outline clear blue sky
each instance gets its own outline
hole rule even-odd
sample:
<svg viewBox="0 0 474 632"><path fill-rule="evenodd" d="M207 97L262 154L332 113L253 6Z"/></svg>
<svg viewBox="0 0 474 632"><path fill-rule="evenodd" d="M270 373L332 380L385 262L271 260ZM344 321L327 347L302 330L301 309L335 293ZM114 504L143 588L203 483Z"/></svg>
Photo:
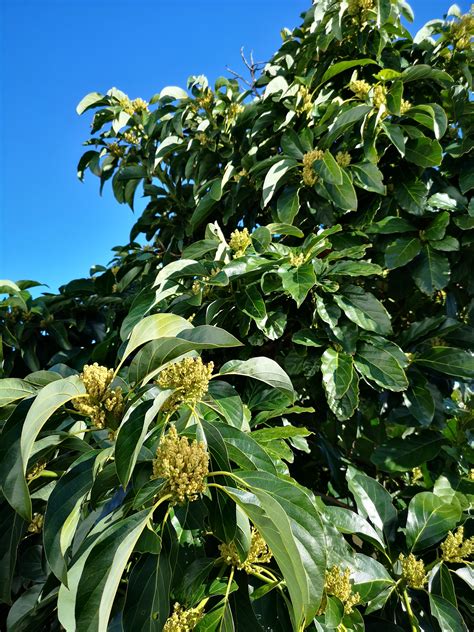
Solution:
<svg viewBox="0 0 474 632"><path fill-rule="evenodd" d="M190 74L206 74L211 81L225 73L225 65L241 70L239 51L242 45L258 59L267 59L280 45L280 28L298 25L300 13L311 4L307 0L0 0L0 125L0 278L38 280L49 285L53 291L69 280L87 275L91 264L107 264L111 256L110 247L125 243L134 220L131 210L115 202L107 185L102 199L98 195L98 180L90 175L82 185L76 178L76 164L83 150L81 143L87 138L90 118L77 116L74 108L83 95L92 91L106 91L115 85L131 96L148 99L166 85L184 85ZM446 12L451 3L447 0L411 0L416 16L415 30L425 22ZM470 4L468 0L456 3L466 12Z"/></svg>

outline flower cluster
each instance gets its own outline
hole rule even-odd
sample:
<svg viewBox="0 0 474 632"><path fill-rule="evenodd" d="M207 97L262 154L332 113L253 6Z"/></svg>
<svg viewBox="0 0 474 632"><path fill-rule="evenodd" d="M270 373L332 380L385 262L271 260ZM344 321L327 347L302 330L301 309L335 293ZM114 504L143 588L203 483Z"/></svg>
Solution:
<svg viewBox="0 0 474 632"><path fill-rule="evenodd" d="M43 514L39 513L34 513L32 519L32 520L28 526L28 532L35 534L40 533L43 527L44 519L44 518Z"/></svg>
<svg viewBox="0 0 474 632"><path fill-rule="evenodd" d="M474 536L464 540L464 527L462 526L457 529L455 533L450 532L440 547L442 551L442 559L447 562L458 563L466 562L474 553Z"/></svg>
<svg viewBox="0 0 474 632"><path fill-rule="evenodd" d="M310 91L309 91L307 87L302 85L299 89L298 94L300 98L300 104L297 110L302 113L310 114L313 108L313 104L312 95Z"/></svg>
<svg viewBox="0 0 474 632"><path fill-rule="evenodd" d="M306 153L303 157L303 173L302 171L303 183L307 186L314 186L316 183L318 178L314 171L313 167L313 163L317 160L321 160L324 156L324 151L316 148Z"/></svg>
<svg viewBox="0 0 474 632"><path fill-rule="evenodd" d="M245 107L238 103L231 103L228 109L227 114L228 118L233 121L244 109L244 108Z"/></svg>
<svg viewBox="0 0 474 632"><path fill-rule="evenodd" d="M354 80L349 83L349 88L355 95L358 99L364 100L367 96L369 92L371 87L369 83L364 80Z"/></svg>
<svg viewBox="0 0 474 632"><path fill-rule="evenodd" d="M290 253L289 260L290 265L294 267L298 267L302 265L305 261L305 257L303 253L296 254L292 253Z"/></svg>
<svg viewBox="0 0 474 632"><path fill-rule="evenodd" d="M123 408L123 397L121 388L111 389L110 385L113 379L113 371L95 363L91 365L85 365L83 371L80 376L86 389L87 395L73 399L72 402L75 408L81 413L91 418L92 422L97 428L102 429L106 426L106 420L107 416L111 416L115 420L119 418Z"/></svg>
<svg viewBox="0 0 474 632"><path fill-rule="evenodd" d="M204 364L199 356L198 358L185 358L168 366L161 372L157 381L158 385L163 389L173 389L175 390L168 405L177 406L183 403L193 405L200 401L208 389L208 385L212 375L212 371L214 366L213 362Z"/></svg>
<svg viewBox="0 0 474 632"><path fill-rule="evenodd" d="M374 9L374 0L348 0L348 12L352 17L359 16L364 20L367 19L369 11Z"/></svg>
<svg viewBox="0 0 474 632"><path fill-rule="evenodd" d="M411 478L411 483L415 483L419 480L423 479L423 473L420 467L416 467L412 469Z"/></svg>
<svg viewBox="0 0 474 632"><path fill-rule="evenodd" d="M460 51L469 51L472 47L472 40L474 33L474 16L472 12L462 16L458 21L451 23L450 28L453 42L456 49Z"/></svg>
<svg viewBox="0 0 474 632"><path fill-rule="evenodd" d="M109 153L118 158L122 157L124 155L125 151L124 147L120 146L117 142L113 142L108 145L108 149Z"/></svg>
<svg viewBox="0 0 474 632"><path fill-rule="evenodd" d="M343 167L347 167L350 165L351 161L351 156L349 152L345 152L339 151L336 155L335 159L339 166Z"/></svg>
<svg viewBox="0 0 474 632"><path fill-rule="evenodd" d="M387 91L385 86L379 84L374 86L373 93L373 100L374 106L378 108L386 104L386 97Z"/></svg>
<svg viewBox="0 0 474 632"><path fill-rule="evenodd" d="M423 560L419 560L411 553L406 557L402 554L400 554L399 559L401 563L402 571L402 578L405 580L409 587L416 589L422 589L428 578L425 572L425 568Z"/></svg>
<svg viewBox="0 0 474 632"><path fill-rule="evenodd" d="M131 106L132 106L134 112L138 113L140 112L147 111L148 109L148 102L140 98L136 98L131 102Z"/></svg>
<svg viewBox="0 0 474 632"><path fill-rule="evenodd" d="M125 132L124 131L123 138L127 143L134 145L138 145L139 143L139 139L135 132L130 130Z"/></svg>
<svg viewBox="0 0 474 632"><path fill-rule="evenodd" d="M186 609L178 603L175 602L172 615L166 620L163 628L163 632L191 632L204 615L203 611L199 608Z"/></svg>
<svg viewBox="0 0 474 632"><path fill-rule="evenodd" d="M327 595L332 595L338 598L343 604L345 613L349 614L353 611L353 607L360 602L360 597L359 593L353 593L350 581L350 571L347 567L342 573L339 566L335 565L328 571L326 571L325 584L325 591Z"/></svg>
<svg viewBox="0 0 474 632"><path fill-rule="evenodd" d="M234 256L237 257L243 256L246 250L251 244L251 238L249 232L247 228L243 228L241 231L237 229L232 232L229 242L229 246L234 253Z"/></svg>
<svg viewBox="0 0 474 632"><path fill-rule="evenodd" d="M409 101L402 98L401 101L400 110L400 114L403 115L409 110L412 108L412 103Z"/></svg>
<svg viewBox="0 0 474 632"><path fill-rule="evenodd" d="M218 547L222 558L227 564L235 567L239 570L243 570L247 573L251 573L254 566L270 562L272 558L272 554L260 533L254 528L252 528L251 535L251 542L249 552L246 559L242 562L238 554L237 548L233 542L220 544Z"/></svg>
<svg viewBox="0 0 474 632"><path fill-rule="evenodd" d="M160 442L156 454L156 458L153 462L153 478L163 478L167 480L167 492L172 494L173 502L182 504L188 501L193 501L197 499L199 494L203 493L206 487L205 480L209 470L209 456L204 443L194 440L190 442L187 437L179 437L176 428L173 424L167 434Z"/></svg>
<svg viewBox="0 0 474 632"><path fill-rule="evenodd" d="M45 461L36 464L30 469L27 475L27 481L31 481L40 476L41 472L46 468L47 464Z"/></svg>

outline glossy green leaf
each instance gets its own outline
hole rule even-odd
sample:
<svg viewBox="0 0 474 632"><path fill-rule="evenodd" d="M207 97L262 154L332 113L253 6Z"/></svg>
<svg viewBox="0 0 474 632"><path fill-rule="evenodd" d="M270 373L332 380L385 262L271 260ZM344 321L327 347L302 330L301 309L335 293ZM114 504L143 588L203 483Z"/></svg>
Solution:
<svg viewBox="0 0 474 632"><path fill-rule="evenodd" d="M448 531L453 529L459 521L461 517L461 510L459 506L455 504L446 502L442 499L431 492L420 492L411 500L408 509L406 528L406 537L408 546L415 551L422 550L437 543L446 536Z"/></svg>
<svg viewBox="0 0 474 632"><path fill-rule="evenodd" d="M394 438L378 446L374 451L371 457L371 461L379 468L385 471L392 472L409 471L418 466L435 458L439 453L445 441L439 434L427 431L416 434L412 434L404 438Z"/></svg>
<svg viewBox="0 0 474 632"><path fill-rule="evenodd" d="M393 269L404 266L415 258L420 253L422 245L419 239L415 237L399 237L388 245L385 251L385 263L388 269Z"/></svg>
<svg viewBox="0 0 474 632"><path fill-rule="evenodd" d="M265 206L270 202L277 188L281 185L283 180L290 170L296 166L296 161L292 159L283 159L273 164L267 173L263 184L262 205Z"/></svg>
<svg viewBox="0 0 474 632"><path fill-rule="evenodd" d="M295 301L299 308L305 300L309 292L316 283L316 278L312 264L308 262L296 267L292 267L288 269L280 269L279 274L282 281L283 287Z"/></svg>
<svg viewBox="0 0 474 632"><path fill-rule="evenodd" d="M432 615L436 618L442 632L468 632L468 629L459 611L448 601L442 597L430 593L429 598L430 606Z"/></svg>
<svg viewBox="0 0 474 632"><path fill-rule="evenodd" d="M398 359L391 351L390 345L385 348L381 345L375 346L368 343L364 343L358 347L354 360L357 370L366 378L376 383L381 387L395 392L405 390L408 386L408 381L405 372Z"/></svg>
<svg viewBox="0 0 474 632"><path fill-rule="evenodd" d="M474 379L474 355L467 351L451 347L435 346L427 350L416 356L415 362L419 365L440 373L467 380Z"/></svg>
<svg viewBox="0 0 474 632"><path fill-rule="evenodd" d="M389 314L383 305L370 293L357 286L352 285L346 287L343 293L334 295L334 300L340 308L350 320L363 329L383 334L389 334L391 331L391 324Z"/></svg>
<svg viewBox="0 0 474 632"><path fill-rule="evenodd" d="M255 357L246 361L236 360L232 360L224 364L220 370L219 375L229 375L231 374L249 377L263 382L285 393L293 400L294 396L294 392L292 384L288 376L279 365L275 361L265 357Z"/></svg>

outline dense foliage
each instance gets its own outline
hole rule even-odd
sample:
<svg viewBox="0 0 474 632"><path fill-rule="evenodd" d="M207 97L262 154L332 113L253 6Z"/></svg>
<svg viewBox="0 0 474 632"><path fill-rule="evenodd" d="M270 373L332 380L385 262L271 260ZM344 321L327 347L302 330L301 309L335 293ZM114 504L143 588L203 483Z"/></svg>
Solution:
<svg viewBox="0 0 474 632"><path fill-rule="evenodd" d="M282 30L283 44L260 73L251 65L249 80L219 78L212 90L204 76L190 78L187 90L168 86L150 100L132 99L118 89L86 95L77 112L94 111L89 147L77 167L81 179L87 170L99 178L101 190L110 181L117 201L131 206L140 187L149 201L133 228L129 244L116 248L110 267L93 267L90 278L73 281L54 294L31 298L32 281L0 282L0 335L1 510L0 595L7 630L127 631L199 631L457 631L472 629L474 466L473 462L474 206L474 107L470 100L474 19L453 6L444 20L433 20L413 38L400 19L413 19L405 0L317 0L294 31Z"/></svg>

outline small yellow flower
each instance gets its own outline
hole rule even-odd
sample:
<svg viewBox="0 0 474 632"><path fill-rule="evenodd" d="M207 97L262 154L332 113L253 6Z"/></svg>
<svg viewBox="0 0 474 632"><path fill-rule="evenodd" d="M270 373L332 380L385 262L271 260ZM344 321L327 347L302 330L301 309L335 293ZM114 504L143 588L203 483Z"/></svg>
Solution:
<svg viewBox="0 0 474 632"><path fill-rule="evenodd" d="M222 558L227 564L235 567L239 570L243 570L247 573L251 573L253 569L254 565L260 565L270 562L272 558L272 554L260 533L254 528L252 528L251 535L251 543L248 555L244 562L240 560L236 546L233 542L220 544L218 547Z"/></svg>
<svg viewBox="0 0 474 632"><path fill-rule="evenodd" d="M293 267L297 267L301 266L304 262L305 261L305 257L303 253L296 254L292 253L290 253L289 260L290 265Z"/></svg>
<svg viewBox="0 0 474 632"><path fill-rule="evenodd" d="M324 156L324 151L316 148L306 153L303 157L303 169L302 173L303 183L307 186L313 186L317 183L318 178L313 168L313 163L317 160L321 160Z"/></svg>
<svg viewBox="0 0 474 632"><path fill-rule="evenodd" d="M95 363L91 365L85 365L83 371L80 375L86 389L87 396L79 397L72 400L74 407L81 413L91 418L95 426L100 429L104 428L106 424L107 412L116 420L120 417L123 407L123 397L121 388L111 389L109 387L113 379L114 371Z"/></svg>
<svg viewBox="0 0 474 632"><path fill-rule="evenodd" d="M325 591L327 595L332 595L338 598L344 605L344 613L349 614L353 611L353 607L357 605L360 601L360 597L359 593L353 593L350 581L350 569L346 568L342 573L339 566L335 565L328 571L326 571L325 586Z"/></svg>
<svg viewBox="0 0 474 632"><path fill-rule="evenodd" d="M32 520L28 526L28 532L33 533L40 533L43 527L44 520L44 516L40 513L34 513L32 519Z"/></svg>
<svg viewBox="0 0 474 632"><path fill-rule="evenodd" d="M471 12L462 16L458 21L451 23L450 27L452 39L455 48L459 51L468 51L472 49L472 40L474 33L474 16L471 8Z"/></svg>
<svg viewBox="0 0 474 632"><path fill-rule="evenodd" d="M134 145L138 145L139 143L139 139L135 132L131 131L128 131L123 134L123 139L130 144Z"/></svg>
<svg viewBox="0 0 474 632"><path fill-rule="evenodd" d="M356 16L360 15L364 19L366 19L368 11L374 9L374 0L348 0L348 13L352 16Z"/></svg>
<svg viewBox="0 0 474 632"><path fill-rule="evenodd" d="M183 403L193 405L200 401L208 389L208 385L212 375L212 371L214 366L212 362L204 364L199 356L198 358L185 358L166 367L160 374L157 383L163 389L174 389L175 392L172 397L173 401L173 405L178 405Z"/></svg>
<svg viewBox="0 0 474 632"><path fill-rule="evenodd" d="M162 632L191 632L202 618L204 613L202 609L198 607L199 608L186 609L178 603L174 604L173 612L166 621Z"/></svg>
<svg viewBox="0 0 474 632"><path fill-rule="evenodd" d="M182 504L187 501L191 502L195 500L205 491L206 485L205 480L209 471L209 456L204 444L195 440L190 442L187 437L179 437L176 428L173 424L164 438L162 438L156 452L156 457L153 463L153 478L163 478L167 480L167 492L173 495L172 502Z"/></svg>
<svg viewBox="0 0 474 632"><path fill-rule="evenodd" d="M339 151L336 155L336 162L342 167L347 167L350 165L351 161L351 156L349 152L345 152Z"/></svg>
<svg viewBox="0 0 474 632"><path fill-rule="evenodd" d="M412 469L411 483L412 482L413 483L421 479L423 479L423 475L422 471L420 467L416 467Z"/></svg>
<svg viewBox="0 0 474 632"><path fill-rule="evenodd" d="M313 101L311 93L305 85L301 85L298 92L299 99L300 103L297 111L301 113L305 113L309 115L313 108Z"/></svg>
<svg viewBox="0 0 474 632"><path fill-rule="evenodd" d="M400 113L402 115L403 115L409 110L412 108L412 105L410 101L403 99L401 100Z"/></svg>
<svg viewBox="0 0 474 632"><path fill-rule="evenodd" d="M462 526L457 529L455 535L450 531L444 541L440 546L442 553L442 559L447 562L458 563L466 562L474 553L474 537L471 537L464 541L464 527Z"/></svg>
<svg viewBox="0 0 474 632"><path fill-rule="evenodd" d="M138 113L140 112L147 111L148 109L148 102L140 98L136 98L131 102L131 106L132 106L134 112Z"/></svg>
<svg viewBox="0 0 474 632"><path fill-rule="evenodd" d="M378 108L386 104L386 96L387 92L385 86L379 84L374 87L373 92L373 101L374 105Z"/></svg>
<svg viewBox="0 0 474 632"><path fill-rule="evenodd" d="M471 468L468 475L469 480L470 480L474 481L474 468Z"/></svg>
<svg viewBox="0 0 474 632"><path fill-rule="evenodd" d="M416 589L422 589L424 584L428 581L423 560L417 558L411 553L406 557L402 554L400 554L399 558L402 568L402 577L407 583L409 587Z"/></svg>
<svg viewBox="0 0 474 632"><path fill-rule="evenodd" d="M46 468L47 464L46 462L41 462L39 463L34 465L28 473L26 479L27 477L27 481L31 481L38 477L41 472Z"/></svg>
<svg viewBox="0 0 474 632"><path fill-rule="evenodd" d="M109 153L116 157L120 158L124 155L125 151L124 147L120 146L117 142L113 142L108 145L108 147Z"/></svg>
<svg viewBox="0 0 474 632"><path fill-rule="evenodd" d="M229 246L234 252L234 257L238 257L243 256L246 250L251 244L251 238L249 232L247 228L243 228L242 230L235 229L232 233L229 242Z"/></svg>
<svg viewBox="0 0 474 632"><path fill-rule="evenodd" d="M369 92L371 87L369 83L363 80L355 80L350 82L349 88L355 95L358 99L364 100L367 96Z"/></svg>

